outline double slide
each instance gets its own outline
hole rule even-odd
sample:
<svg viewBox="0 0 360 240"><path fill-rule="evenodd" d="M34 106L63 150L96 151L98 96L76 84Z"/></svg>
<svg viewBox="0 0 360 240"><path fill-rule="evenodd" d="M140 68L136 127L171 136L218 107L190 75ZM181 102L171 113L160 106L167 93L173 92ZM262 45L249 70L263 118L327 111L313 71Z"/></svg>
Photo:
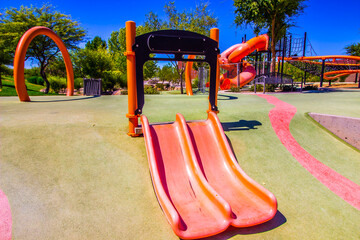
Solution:
<svg viewBox="0 0 360 240"><path fill-rule="evenodd" d="M181 114L176 114L176 122L150 125L145 115L141 117L142 126L153 185L159 202L173 230L180 238L187 239L201 238L217 234L225 230L231 225L237 227L248 227L263 223L273 218L277 211L277 202L274 195L253 180L240 168L223 131L220 121L215 113L209 112L208 119L204 121L194 121L186 122Z"/></svg>
<svg viewBox="0 0 360 240"><path fill-rule="evenodd" d="M230 89L231 86L235 86L242 87L252 81L256 75L255 69L252 65L245 61L243 62L242 71L239 70L237 63L240 63L243 58L251 53L256 50L261 51L268 49L269 37L266 34L255 37L244 43L234 45L229 48L222 53L219 59L220 67L228 71L226 73L220 76L220 88L223 90Z"/></svg>

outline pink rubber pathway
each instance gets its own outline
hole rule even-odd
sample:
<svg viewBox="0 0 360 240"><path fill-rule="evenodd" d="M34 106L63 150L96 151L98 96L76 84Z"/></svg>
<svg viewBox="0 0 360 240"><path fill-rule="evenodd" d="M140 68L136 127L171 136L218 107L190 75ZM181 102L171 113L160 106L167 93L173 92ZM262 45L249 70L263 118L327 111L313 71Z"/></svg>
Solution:
<svg viewBox="0 0 360 240"><path fill-rule="evenodd" d="M267 95L262 95L258 94L257 96L264 98L271 104L275 106L269 113L269 117L273 128L279 139L286 148L299 163L316 178L323 184L337 195L357 209L360 210L360 186L336 172L316 159L305 150L301 146L294 138L291 133L289 127L291 121L297 110L294 106L280 100L273 96Z"/></svg>
<svg viewBox="0 0 360 240"><path fill-rule="evenodd" d="M3 240L10 240L11 238L12 221L10 207L8 200L5 194L0 190L0 239Z"/></svg>

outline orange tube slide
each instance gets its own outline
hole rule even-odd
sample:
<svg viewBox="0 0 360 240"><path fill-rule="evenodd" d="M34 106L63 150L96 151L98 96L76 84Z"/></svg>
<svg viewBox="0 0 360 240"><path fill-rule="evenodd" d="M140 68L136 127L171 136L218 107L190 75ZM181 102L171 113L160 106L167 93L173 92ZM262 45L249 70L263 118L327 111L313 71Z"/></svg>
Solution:
<svg viewBox="0 0 360 240"><path fill-rule="evenodd" d="M38 26L30 29L22 36L17 46L15 54L14 63L14 70L13 68L14 76L14 82L17 93L20 101L30 101L30 98L27 92L24 76L24 64L27 50L31 42L36 36L41 35L45 35L49 37L56 43L60 50L62 54L65 63L67 74L67 96L72 96L74 91L74 80L73 69L70 57L65 45L57 34L50 29L42 26Z"/></svg>
<svg viewBox="0 0 360 240"><path fill-rule="evenodd" d="M235 45L229 48L222 53L219 60L222 68L228 70L228 74L223 74L220 78L220 88L223 90L230 89L231 86L237 86L242 87L253 80L256 74L254 67L247 63L243 64L243 70L238 77L237 72L237 65L233 63L238 63L246 56L256 50L261 51L266 50L268 47L269 37L265 34L251 39L245 43Z"/></svg>
<svg viewBox="0 0 360 240"><path fill-rule="evenodd" d="M158 200L173 230L180 238L187 239L199 238L214 235L227 229L229 225L237 227L247 227L263 223L273 218L277 211L277 202L274 195L250 178L239 166L223 131L220 121L215 112L209 112L207 121L187 122L181 114L176 114L176 121L171 124L159 124L149 125L147 118L143 115L141 119L152 180Z"/></svg>
<svg viewBox="0 0 360 240"><path fill-rule="evenodd" d="M233 51L232 51L228 57L229 62L234 63L239 62L246 56L256 50L260 51L267 50L268 47L269 37L265 34L257 37L253 38L246 42L247 43L242 44Z"/></svg>

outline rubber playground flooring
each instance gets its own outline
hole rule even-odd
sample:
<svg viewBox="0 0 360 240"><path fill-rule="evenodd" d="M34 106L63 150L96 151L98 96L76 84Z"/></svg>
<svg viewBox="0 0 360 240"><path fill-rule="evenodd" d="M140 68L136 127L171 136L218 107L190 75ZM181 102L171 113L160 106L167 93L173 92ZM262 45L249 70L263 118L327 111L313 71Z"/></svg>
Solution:
<svg viewBox="0 0 360 240"><path fill-rule="evenodd" d="M127 96L77 97L32 97L32 103L20 103L17 97L0 97L0 188L6 195L11 206L13 239L178 239L172 231L161 210L152 187L143 138L131 138L127 136ZM273 220L258 226L241 229L233 228L208 239L360 239L360 212L328 189L299 164L281 143L272 128L268 115L273 106L264 99L255 95L237 94L220 94L218 104L220 111L219 116L226 134L230 141L240 166L247 174L274 194L278 201L278 212ZM298 108L291 122L290 131L299 144L314 157L343 176L360 185L360 153L332 136L307 117L305 112L313 112L356 117L360 117L360 92L356 91L341 92L281 94L272 95ZM146 97L143 111L150 123L174 121L176 112L182 113L187 120L205 119L208 106L207 96L154 95Z"/></svg>

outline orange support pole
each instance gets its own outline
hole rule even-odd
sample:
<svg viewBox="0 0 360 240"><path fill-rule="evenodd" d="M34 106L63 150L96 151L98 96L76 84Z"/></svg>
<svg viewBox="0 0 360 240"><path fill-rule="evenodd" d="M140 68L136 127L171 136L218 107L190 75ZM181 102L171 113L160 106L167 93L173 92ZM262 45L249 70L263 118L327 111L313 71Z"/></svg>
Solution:
<svg viewBox="0 0 360 240"><path fill-rule="evenodd" d="M219 86L220 80L220 76L219 61L217 61L216 79L216 85L215 102L216 107L217 105L217 98ZM210 31L210 38L218 42L219 43L219 29L217 28L212 28ZM208 112L211 111L211 107L209 103L209 108ZM219 53L218 58L219 60L220 55ZM220 111L218 111L214 113L218 113ZM219 46L219 44L217 45Z"/></svg>
<svg viewBox="0 0 360 240"><path fill-rule="evenodd" d="M24 64L27 50L31 42L36 36L41 35L45 35L51 38L56 44L59 48L62 54L65 63L67 74L67 96L72 96L74 91L74 80L73 69L70 57L65 45L57 34L50 29L42 26L38 26L30 29L22 36L17 46L15 54L14 63L14 70L13 68L14 76L14 82L17 93L20 101L30 101L29 95L28 95L25 83L24 74Z"/></svg>
<svg viewBox="0 0 360 240"><path fill-rule="evenodd" d="M191 74L193 63L194 62L188 62L186 63L185 74L185 78L186 92L188 96L192 96L193 94L192 86L191 81ZM195 55L190 55L189 54L188 59L194 59L195 57Z"/></svg>
<svg viewBox="0 0 360 240"><path fill-rule="evenodd" d="M132 47L135 42L136 30L136 26L135 22L131 21L126 21L126 50L125 54L127 57L127 75L128 97L128 114L126 114L126 117L129 118L129 130L128 135L133 137L141 135L135 133L135 128L138 127L138 116L134 114L137 107L137 103L136 80L136 71L135 52L132 51Z"/></svg>

